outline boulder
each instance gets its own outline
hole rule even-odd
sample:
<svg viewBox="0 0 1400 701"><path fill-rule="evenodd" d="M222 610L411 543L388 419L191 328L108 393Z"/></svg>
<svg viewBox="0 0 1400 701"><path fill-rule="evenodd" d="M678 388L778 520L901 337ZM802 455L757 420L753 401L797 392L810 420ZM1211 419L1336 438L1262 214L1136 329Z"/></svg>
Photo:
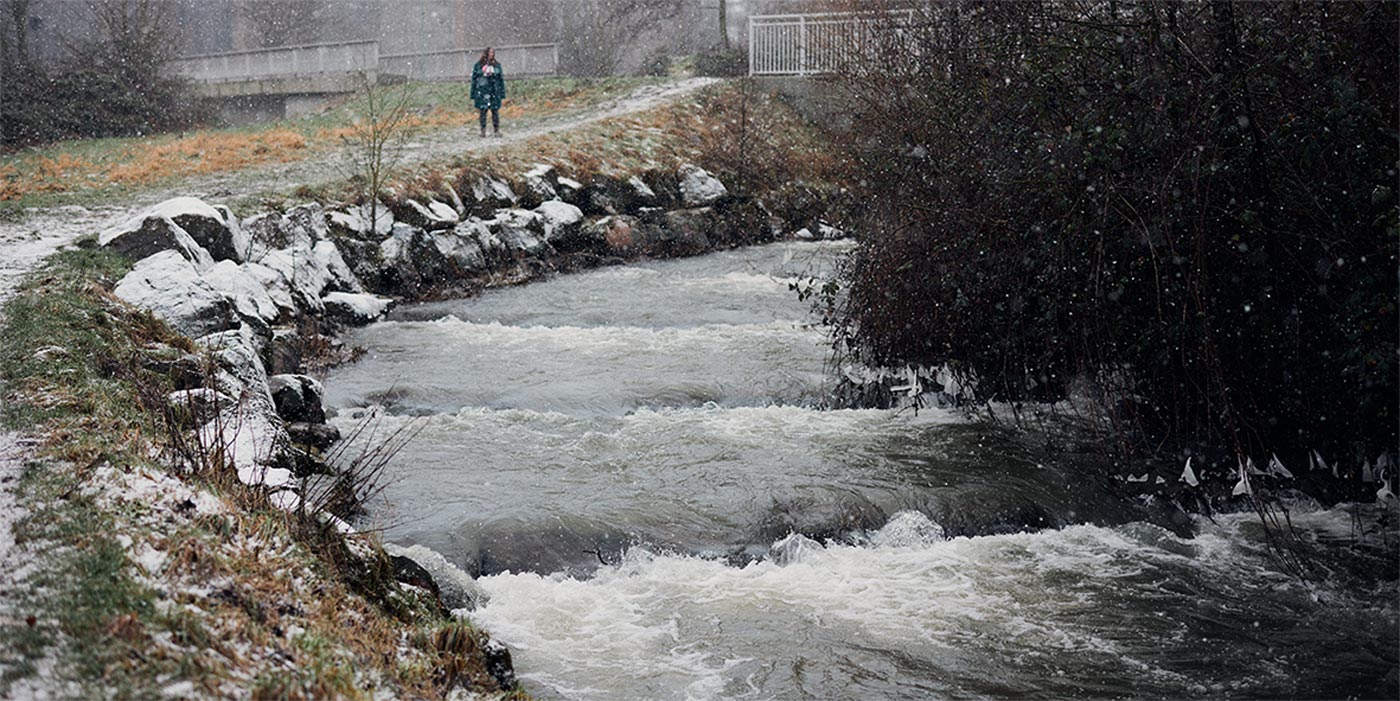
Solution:
<svg viewBox="0 0 1400 701"><path fill-rule="evenodd" d="M573 179L560 176L556 180L556 191L558 199L581 208L584 208L588 201L588 194L583 183Z"/></svg>
<svg viewBox="0 0 1400 701"><path fill-rule="evenodd" d="M234 406L237 401L228 395L211 388L200 387L172 392L167 397L167 404L173 416L177 417L182 424L202 425L213 419L218 413Z"/></svg>
<svg viewBox="0 0 1400 701"><path fill-rule="evenodd" d="M464 276L476 273L487 267L486 256L479 243L476 233L477 226L460 224L450 232L435 232L429 236L435 249L452 264L456 276Z"/></svg>
<svg viewBox="0 0 1400 701"><path fill-rule="evenodd" d="M168 217L142 215L101 233L98 240L99 246L136 260L144 259L164 251L174 251L202 271L213 265L213 257L181 227Z"/></svg>
<svg viewBox="0 0 1400 701"><path fill-rule="evenodd" d="M561 250L578 244L585 240L582 234L584 215L578 207L558 200L545 201L534 210L542 220L545 240L552 245Z"/></svg>
<svg viewBox="0 0 1400 701"><path fill-rule="evenodd" d="M391 307L392 300L369 294L329 293L323 299L326 318L335 323L348 326L362 326L373 322L384 316Z"/></svg>
<svg viewBox="0 0 1400 701"><path fill-rule="evenodd" d="M622 256L641 251L645 244L642 222L635 217L627 215L608 216L585 225L583 236L590 245L610 254Z"/></svg>
<svg viewBox="0 0 1400 701"><path fill-rule="evenodd" d="M495 216L496 210L513 207L517 204L519 198L509 184L500 179L488 176L478 176L472 183L470 190L471 194L471 201L466 204L469 212L483 218Z"/></svg>
<svg viewBox="0 0 1400 701"><path fill-rule="evenodd" d="M586 188L584 201L578 205L587 215L613 215L633 213L648 205L648 201L633 183L610 175L598 174L593 177Z"/></svg>
<svg viewBox="0 0 1400 701"><path fill-rule="evenodd" d="M329 239L328 215L319 204L310 203L297 206L284 213L268 212L250 218L242 224L249 242L248 260L257 261L270 250L311 249L317 242Z"/></svg>
<svg viewBox="0 0 1400 701"><path fill-rule="evenodd" d="M342 255L338 246L330 240L317 241L311 252L320 276L321 291L357 293L364 291L362 286Z"/></svg>
<svg viewBox="0 0 1400 701"><path fill-rule="evenodd" d="M303 344L300 333L296 328L288 327L279 327L271 329L270 338L263 351L263 360L266 371L270 374L295 374L299 372L302 366L302 358Z"/></svg>
<svg viewBox="0 0 1400 701"><path fill-rule="evenodd" d="M324 390L320 382L308 376L291 374L269 376L268 384L278 415L288 423L325 423L326 417L322 403L324 395Z"/></svg>
<svg viewBox="0 0 1400 701"><path fill-rule="evenodd" d="M535 166L521 176L518 189L520 194L518 205L524 208L534 208L547 201L556 199L558 195L557 188L559 180L555 167L541 164Z"/></svg>
<svg viewBox="0 0 1400 701"><path fill-rule="evenodd" d="M203 274L204 280L232 301L239 316L259 334L270 335L271 326L278 322L282 314L282 309L268 292L259 275L251 274L246 267L229 260L218 263Z"/></svg>
<svg viewBox="0 0 1400 701"><path fill-rule="evenodd" d="M194 264L176 251L162 251L140 261L116 286L114 293L117 297L135 306L146 309L181 333L195 337L240 326L235 305L221 292L201 277Z"/></svg>
<svg viewBox="0 0 1400 701"><path fill-rule="evenodd" d="M454 264L437 248L431 234L402 223L396 223L392 236L380 242L380 258L383 264L378 271L378 289L394 295L415 296L437 283L452 278L455 270Z"/></svg>
<svg viewBox="0 0 1400 701"><path fill-rule="evenodd" d="M491 233L495 234L511 252L519 255L532 256L540 253L546 248L544 225L544 219L537 213L529 210L515 209L507 209L499 212L496 218L486 223Z"/></svg>
<svg viewBox="0 0 1400 701"><path fill-rule="evenodd" d="M380 205L374 214L372 224L369 205L351 206L344 210L333 210L327 214L329 228L339 234L362 240L377 240L391 233L394 222L393 216L387 207Z"/></svg>
<svg viewBox="0 0 1400 701"><path fill-rule="evenodd" d="M323 452L327 450L343 437L340 431L334 424L299 422L286 425L286 429L292 442L297 445L304 446Z"/></svg>
<svg viewBox="0 0 1400 701"><path fill-rule="evenodd" d="M384 550L393 557L407 559L417 566L413 568L405 567L406 572L410 570L420 576L424 572L428 574L434 586L425 588L436 591L443 605L450 610L473 610L488 600L488 596L468 574L452 564L442 555L426 547L419 545L404 547L385 542Z"/></svg>
<svg viewBox="0 0 1400 701"><path fill-rule="evenodd" d="M458 223L459 217L451 208L438 202L432 202L427 206L415 200L408 199L395 209L395 216L396 220L410 226L430 232L451 229Z"/></svg>
<svg viewBox="0 0 1400 701"><path fill-rule="evenodd" d="M703 207L702 208L674 210L647 217L647 221L655 223L655 228L646 231L654 231L658 234L647 241L647 254L663 256L683 256L699 254L710 250L712 246L709 234L715 230L719 221L713 208Z"/></svg>
<svg viewBox="0 0 1400 701"><path fill-rule="evenodd" d="M677 173L683 205L688 208L702 207L713 204L727 197L728 192L724 184L700 167L688 164L681 166Z"/></svg>
<svg viewBox="0 0 1400 701"><path fill-rule="evenodd" d="M248 241L240 229L237 220L227 208L216 208L194 197L176 197L153 206L144 213L143 218L164 218L173 221L216 260L230 260L241 263L248 252Z"/></svg>
<svg viewBox="0 0 1400 701"><path fill-rule="evenodd" d="M455 188L448 182L441 183L441 190L448 200L448 203L459 218L463 217L467 215L467 209L462 199Z"/></svg>

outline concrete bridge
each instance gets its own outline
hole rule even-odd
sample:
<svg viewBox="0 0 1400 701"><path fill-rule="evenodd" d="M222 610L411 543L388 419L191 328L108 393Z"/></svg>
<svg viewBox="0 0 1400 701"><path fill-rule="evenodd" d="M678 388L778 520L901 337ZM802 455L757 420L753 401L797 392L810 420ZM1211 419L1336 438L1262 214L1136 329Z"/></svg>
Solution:
<svg viewBox="0 0 1400 701"><path fill-rule="evenodd" d="M184 57L168 62L167 71L193 81L198 96L213 101L224 121L242 123L291 117L321 109L329 99L358 90L367 82L415 80L438 81L466 81L482 49L474 48L411 54L382 55L377 40L280 47ZM495 50L509 78L557 75L558 49L556 43L499 47Z"/></svg>

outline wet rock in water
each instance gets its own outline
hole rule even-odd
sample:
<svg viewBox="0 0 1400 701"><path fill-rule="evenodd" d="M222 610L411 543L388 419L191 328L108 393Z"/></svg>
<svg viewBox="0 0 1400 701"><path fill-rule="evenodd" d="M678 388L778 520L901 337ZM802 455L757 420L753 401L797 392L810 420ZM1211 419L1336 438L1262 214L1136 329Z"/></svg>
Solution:
<svg viewBox="0 0 1400 701"><path fill-rule="evenodd" d="M248 240L240 229L238 221L226 207L214 207L194 197L176 197L153 206L143 214L143 218L159 218L168 219L181 228L216 260L244 261L248 250Z"/></svg>
<svg viewBox="0 0 1400 701"><path fill-rule="evenodd" d="M146 309L181 333L194 337L238 327L240 323L236 307L225 295L201 277L195 266L180 253L173 251L164 251L141 260L117 285L113 292L117 297L135 306Z"/></svg>
<svg viewBox="0 0 1400 701"><path fill-rule="evenodd" d="M688 208L702 207L716 203L728 196L728 191L725 185L702 168L687 164L678 169L679 186L684 206Z"/></svg>
<svg viewBox="0 0 1400 701"><path fill-rule="evenodd" d="M428 591L435 597L440 599L440 590L429 572L411 558L399 555L389 554L395 580Z"/></svg>
<svg viewBox="0 0 1400 701"><path fill-rule="evenodd" d="M370 294L330 293L323 298L326 319L334 323L346 326L363 326L382 318L391 307L391 300Z"/></svg>
<svg viewBox="0 0 1400 701"><path fill-rule="evenodd" d="M507 691L515 689L518 683L514 670L510 652L508 648L497 640L492 639L487 642L482 651L487 673L493 678L501 689Z"/></svg>
<svg viewBox="0 0 1400 701"><path fill-rule="evenodd" d="M786 566L798 562L814 553L824 551L825 547L815 540L797 533L793 533L773 543L769 550L767 559L780 566Z"/></svg>
<svg viewBox="0 0 1400 701"><path fill-rule="evenodd" d="M769 242L776 239L782 228L780 220L775 216L759 201L752 199L744 200L728 200L716 207L718 220L710 238L717 243L733 246L752 245Z"/></svg>
<svg viewBox="0 0 1400 701"><path fill-rule="evenodd" d="M533 209L542 203L558 198L558 184L559 180L555 167L541 164L532 168L521 176L519 190L520 196L518 206Z"/></svg>
<svg viewBox="0 0 1400 701"><path fill-rule="evenodd" d="M433 585L431 589L448 610L474 610L490 598L468 574L448 561L444 556L429 548L419 545L404 547L385 543L385 550L393 556L413 562L417 569L429 575L429 579Z"/></svg>
<svg viewBox="0 0 1400 701"><path fill-rule="evenodd" d="M136 260L141 260L165 251L173 251L202 271L213 265L213 257L183 229L168 217L143 215L100 233L98 242L101 247Z"/></svg>
<svg viewBox="0 0 1400 701"><path fill-rule="evenodd" d="M642 223L637 217L627 215L605 217L584 226L583 235L591 247L613 255L624 256L641 250L647 241Z"/></svg>
<svg viewBox="0 0 1400 701"><path fill-rule="evenodd" d="M320 382L309 376L287 374L269 376L268 383L279 416L290 423L324 423L326 419L323 404L324 390Z"/></svg>
<svg viewBox="0 0 1400 701"><path fill-rule="evenodd" d="M293 443L313 448L319 451L325 451L342 438L340 430L334 425L322 423L296 422L287 425L287 431Z"/></svg>

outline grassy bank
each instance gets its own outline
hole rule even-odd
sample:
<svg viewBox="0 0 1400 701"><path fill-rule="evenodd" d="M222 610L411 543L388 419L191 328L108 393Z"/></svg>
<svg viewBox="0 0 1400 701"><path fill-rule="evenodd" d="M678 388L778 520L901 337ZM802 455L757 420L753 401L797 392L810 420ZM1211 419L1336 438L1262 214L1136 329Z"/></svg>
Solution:
<svg viewBox="0 0 1400 701"><path fill-rule="evenodd" d="M254 126L206 129L197 131L132 138L84 139L0 154L0 207L18 208L115 202L134 192L167 184L178 178L233 171L279 163L290 163L318 157L343 146L343 138L353 133L364 111L364 96L354 94L316 114ZM626 93L656 79L638 78L612 78L593 80L552 78L512 81L501 118L523 127L571 111L583 110ZM421 135L456 128L476 120L466 83L415 83L405 88L411 117L408 126Z"/></svg>
<svg viewBox="0 0 1400 701"><path fill-rule="evenodd" d="M399 586L374 535L345 536L316 519L274 509L262 494L243 486L218 462L195 467L175 457L174 437L189 429L165 403L175 387L160 359L194 347L146 313L135 311L110 297L109 289L130 264L99 250L71 250L54 255L7 304L0 334L0 374L6 398L5 424L34 433L42 440L16 491L28 514L16 525L16 542L31 554L34 570L14 597L23 614L0 628L0 646L14 653L0 676L0 696L51 661L45 684L77 698L233 698L285 699L370 698L384 691L400 697L442 698L453 688L506 694L488 670L485 635L444 613L437 601L420 590Z"/></svg>

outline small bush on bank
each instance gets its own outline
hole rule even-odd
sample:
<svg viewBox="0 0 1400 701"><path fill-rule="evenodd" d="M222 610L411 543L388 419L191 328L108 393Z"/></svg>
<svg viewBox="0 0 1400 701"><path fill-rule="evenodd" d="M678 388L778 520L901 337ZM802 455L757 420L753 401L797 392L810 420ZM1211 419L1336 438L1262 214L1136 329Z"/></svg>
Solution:
<svg viewBox="0 0 1400 701"><path fill-rule="evenodd" d="M738 48L730 49L717 48L698 54L695 58L695 71L697 75L716 77L737 77L747 75L749 69L747 51Z"/></svg>
<svg viewBox="0 0 1400 701"><path fill-rule="evenodd" d="M1397 445L1397 82L1397 13L1394 3L1122 3L941 4L917 12L913 25L885 34L890 44L863 46L847 80L874 220L844 280L850 292L838 325L838 350L869 365L950 365L977 381L981 397L1015 401L1092 396L1113 425L1115 448L1134 454L1173 454L1172 448L1208 447L1238 455L1316 449L1350 467Z"/></svg>

